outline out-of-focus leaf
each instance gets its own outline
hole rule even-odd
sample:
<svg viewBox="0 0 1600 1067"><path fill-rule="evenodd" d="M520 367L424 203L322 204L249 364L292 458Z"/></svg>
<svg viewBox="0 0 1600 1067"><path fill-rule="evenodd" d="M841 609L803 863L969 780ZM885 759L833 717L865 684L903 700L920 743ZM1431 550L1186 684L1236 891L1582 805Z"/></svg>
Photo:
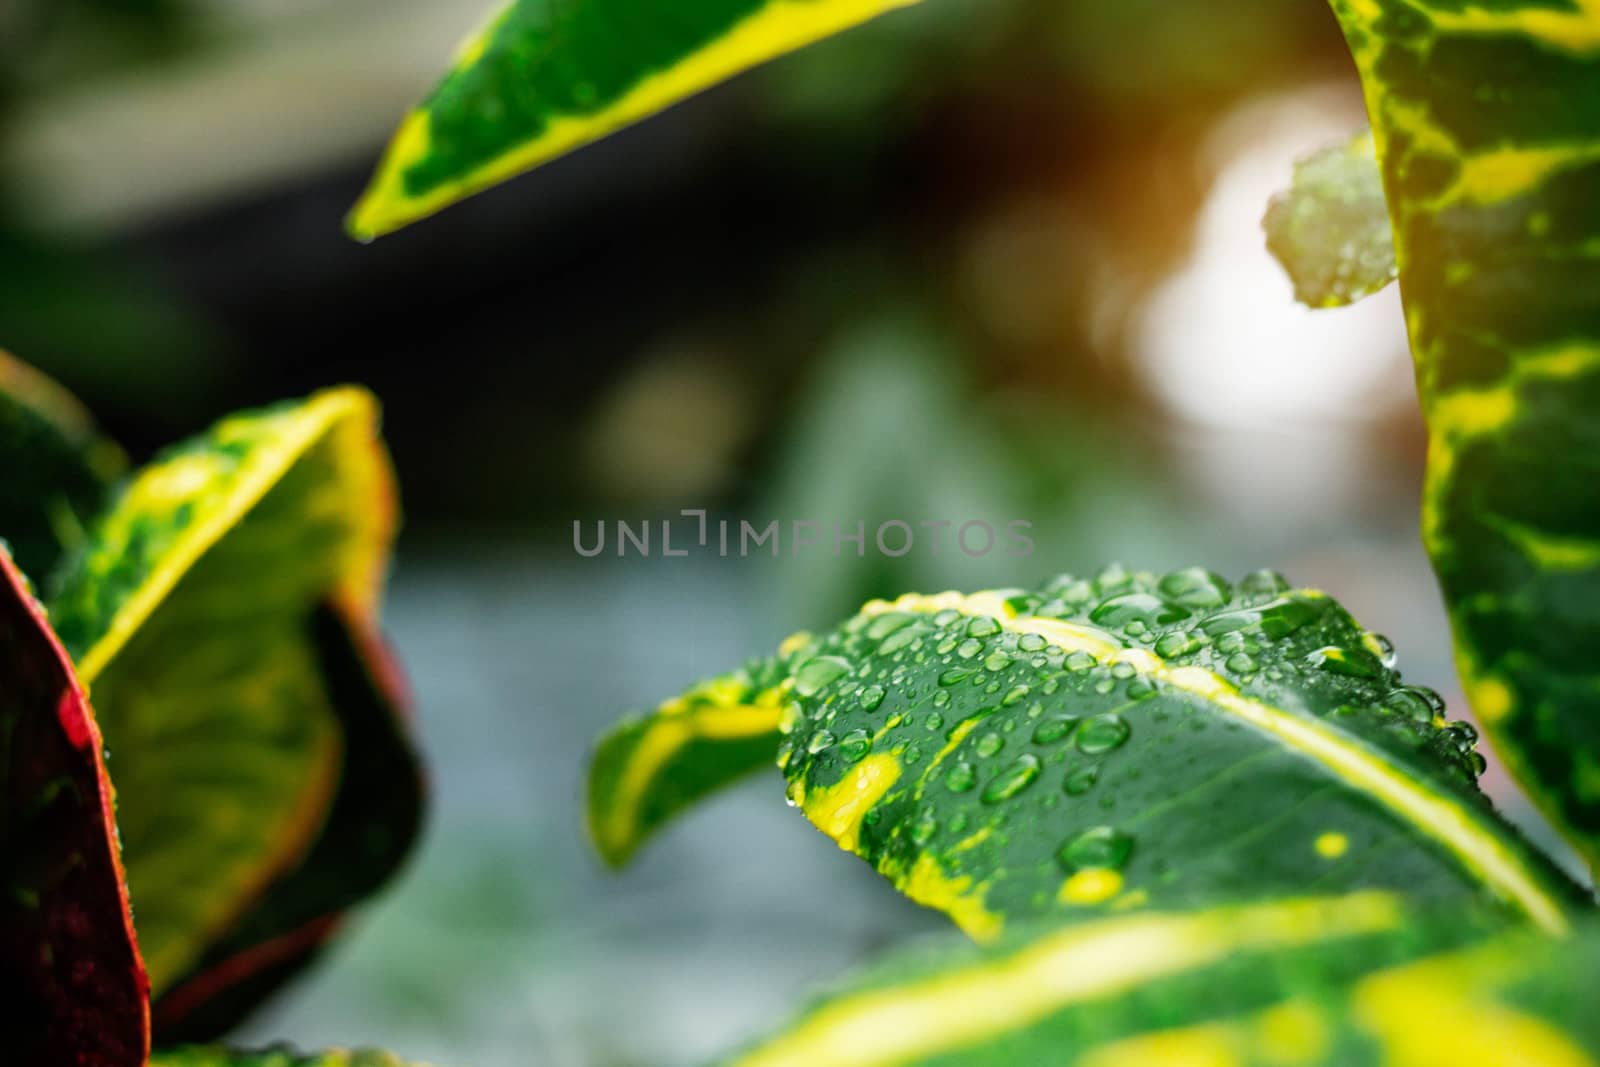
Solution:
<svg viewBox="0 0 1600 1067"><path fill-rule="evenodd" d="M1112 566L1090 581L1064 575L1035 592L1015 590L875 600L830 635L791 645L780 659L789 698L779 756L792 802L841 847L864 858L910 898L945 912L972 937L992 940L1012 921L1146 906L1177 907L1303 892L1390 888L1438 902L1491 901L1506 915L1559 932L1586 897L1496 814L1475 785L1481 762L1470 726L1446 723L1438 695L1401 684L1385 641L1362 630L1334 601L1316 590L1294 590L1270 572L1252 575L1236 587L1199 568L1157 577Z"/></svg>
<svg viewBox="0 0 1600 1067"><path fill-rule="evenodd" d="M391 1052L376 1050L334 1050L317 1053L300 1053L287 1049L278 1049L255 1052L243 1052L215 1047L192 1047L159 1052L150 1059L150 1067L427 1067L425 1065L403 1060Z"/></svg>
<svg viewBox="0 0 1600 1067"><path fill-rule="evenodd" d="M1430 439L1422 528L1451 616L1464 691L1513 773L1593 865L1600 861L1600 618L1600 420L1600 75L1600 9L1591 3L1508 2L1468 4L1406 0L1334 0L1363 81L1398 249L1401 287Z"/></svg>
<svg viewBox="0 0 1600 1067"><path fill-rule="evenodd" d="M825 1062L832 1067L970 1067L1049 1063L1080 1067L1351 1067L1357 1065L1504 1067L1590 1067L1600 1056L1600 1020L1581 988L1600 963L1600 929L1587 928L1575 939L1555 940L1523 932L1474 943L1486 930L1481 918L1408 913L1396 896L1369 892L1342 897L1289 899L1191 912L1141 913L1059 928L983 950L969 946L919 953L884 965L852 987L820 1001L782 1033L734 1059L738 1067L797 1067Z"/></svg>
<svg viewBox="0 0 1600 1067"><path fill-rule="evenodd" d="M1391 284L1398 275L1392 231L1371 132L1364 132L1347 143L1324 149L1295 164L1292 187L1272 200L1264 220L1268 247L1288 273L1299 301L1317 309L1351 304Z"/></svg>
<svg viewBox="0 0 1600 1067"><path fill-rule="evenodd" d="M208 947L231 936L249 908L271 905L278 888L291 883L323 833L349 753L312 624L320 605L333 602L363 631L374 626L396 515L391 468L378 437L376 403L361 389L339 389L251 414L230 417L139 471L57 578L51 612L82 677L93 689L120 793L118 818L142 946L157 996L203 963Z"/></svg>
<svg viewBox="0 0 1600 1067"><path fill-rule="evenodd" d="M772 767L780 740L779 725L786 692L779 664L770 661L702 683L662 705L654 714L626 720L612 729L600 742L589 773L587 818L591 838L603 859L617 867L627 862L644 841L681 810L760 767Z"/></svg>
<svg viewBox="0 0 1600 1067"><path fill-rule="evenodd" d="M96 720L26 581L0 547L0 839L0 996L5 1003L4 1061L24 1067L141 1067L148 1047L147 983L134 937L117 846L111 785L106 775Z"/></svg>
<svg viewBox="0 0 1600 1067"><path fill-rule="evenodd" d="M460 48L454 67L424 103L403 121L375 178L350 218L349 229L358 238L370 239L427 216L456 201L631 124L746 69L917 0L514 0Z"/></svg>
<svg viewBox="0 0 1600 1067"><path fill-rule="evenodd" d="M120 449L101 435L77 400L51 380L0 350L0 459L7 474L0 486L0 537L8 542L18 565L28 574L41 579L52 571L65 548L81 543L84 526L101 505L112 482L126 466Z"/></svg>
<svg viewBox="0 0 1600 1067"><path fill-rule="evenodd" d="M341 921L345 908L377 891L403 863L417 836L423 816L424 787L420 763L406 719L406 697L398 669L375 630L337 605L329 603L315 614L312 637L331 706L338 720L345 755L337 791L317 841L297 868L284 874L257 906L154 1006L155 1030L161 1042L207 1041L227 1032L264 998L309 963Z"/></svg>

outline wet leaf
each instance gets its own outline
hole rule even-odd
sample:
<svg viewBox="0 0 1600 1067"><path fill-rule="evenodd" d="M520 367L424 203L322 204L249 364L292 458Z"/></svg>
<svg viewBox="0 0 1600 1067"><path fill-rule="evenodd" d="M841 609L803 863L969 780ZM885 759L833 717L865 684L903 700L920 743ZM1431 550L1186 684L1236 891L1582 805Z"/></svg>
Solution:
<svg viewBox="0 0 1600 1067"><path fill-rule="evenodd" d="M1292 188L1273 199L1264 220L1268 247L1290 275L1297 299L1311 308L1347 306L1393 283L1398 273L1388 211L1370 132L1364 132L1346 144L1329 147L1295 164Z"/></svg>
<svg viewBox="0 0 1600 1067"><path fill-rule="evenodd" d="M1177 907L1317 891L1393 890L1445 903L1488 902L1507 918L1561 931L1586 898L1495 813L1475 785L1481 763L1470 727L1446 722L1438 695L1402 684L1387 641L1364 631L1329 597L1262 572L1233 585L1199 568L1158 576L1111 567L1090 580L1064 576L1035 591L1012 590L877 600L827 636L791 641L777 659L784 737L779 753L793 803L843 848L862 857L912 899L943 911L978 940L991 940L1016 921L1146 907Z"/></svg>

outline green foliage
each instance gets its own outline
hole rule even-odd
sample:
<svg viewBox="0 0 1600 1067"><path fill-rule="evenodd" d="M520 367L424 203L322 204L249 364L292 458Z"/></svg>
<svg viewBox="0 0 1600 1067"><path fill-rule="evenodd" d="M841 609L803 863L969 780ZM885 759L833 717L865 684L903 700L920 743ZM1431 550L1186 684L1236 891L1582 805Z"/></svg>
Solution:
<svg viewBox="0 0 1600 1067"><path fill-rule="evenodd" d="M1600 489L1591 469L1600 447L1594 415L1600 372L1600 319L1594 251L1600 183L1600 14L1589 4L1506 3L1480 7L1403 0L1335 1L1362 78L1394 232L1420 397L1430 436L1422 531L1450 612L1463 686L1471 704L1513 773L1592 864L1600 862L1600 684L1593 653L1600 631L1594 606L1600 591ZM1323 218L1328 234L1345 234L1348 215L1343 205ZM1357 227L1350 240L1376 253L1374 228ZM1342 163L1347 183L1365 185L1361 160ZM1314 231L1316 207L1308 204L1297 234Z"/></svg>
<svg viewBox="0 0 1600 1067"><path fill-rule="evenodd" d="M54 485L15 480L2 522L25 536L34 563L49 567L49 625L6 562L13 615L8 687L19 688L16 723L4 731L10 761L1 816L12 892L27 920L3 923L8 961L19 967L38 1028L23 1035L27 1066L69 1062L139 1067L154 1017L156 1043L210 1038L227 1029L313 956L350 906L380 888L402 863L419 828L423 785L403 713L400 684L376 630L381 591L397 519L393 481L371 396L350 387L232 418L157 457L109 492L100 471L120 454L95 436L69 397L25 368L10 367L0 405L20 430L0 443L14 446L10 467L75 472ZM116 770L116 823L111 822L111 784L98 760L101 732ZM93 688L98 718L83 701L74 676ZM137 915L137 947L125 916L129 896Z"/></svg>
<svg viewBox="0 0 1600 1067"><path fill-rule="evenodd" d="M1311 307L1338 307L1355 302L1394 282L1398 272L1389 217L1371 133L1363 133L1344 145L1332 146L1296 164L1291 190L1273 199L1264 221L1268 247L1290 273L1298 300Z"/></svg>
<svg viewBox="0 0 1600 1067"><path fill-rule="evenodd" d="M1397 897L1371 892L1344 896L1282 899L1198 911L1150 912L1103 918L1077 926L1035 928L996 947L937 945L888 960L813 1006L782 1032L731 1060L738 1067L771 1067L823 1063L843 1067L981 1067L1049 1062L1084 1067L1177 1065L1345 1067L1355 1064L1589 1064L1585 1051L1600 1047L1600 1025L1571 976L1591 973L1600 961L1600 928L1587 927L1575 938L1560 941L1520 932L1497 935L1475 915L1408 910Z"/></svg>
<svg viewBox="0 0 1600 1067"><path fill-rule="evenodd" d="M512 0L484 29L461 45L454 67L431 95L404 121L368 191L352 213L348 228L358 238L370 239L427 216L456 201L631 124L750 67L914 0Z"/></svg>
<svg viewBox="0 0 1600 1067"><path fill-rule="evenodd" d="M1574 981L1594 968L1593 906L1498 820L1475 790L1475 734L1445 721L1435 696L1401 686L1384 641L1361 631L1325 596L1256 576L1236 591L1201 570L1156 579L1112 570L1089 582L1063 578L1045 589L876 601L831 635L795 638L754 674L782 679L756 696L783 702L777 752L793 802L844 848L865 858L911 898L942 909L978 941L1012 938L989 955L913 966L830 1000L739 1063L1503 1063L1594 1063L1600 1040ZM1267 215L1268 240L1311 306L1344 305L1400 277L1430 442L1422 531L1449 606L1465 693L1523 783L1593 863L1600 863L1600 721L1596 712L1600 544L1593 383L1600 380L1594 246L1600 151L1600 8L1586 2L1467 5L1419 0L1332 0L1363 80L1374 134L1307 160ZM673 704L601 742L590 824L631 828L601 845L617 859L690 798L733 778L759 754L746 740L721 778L705 766L717 739L700 732L694 789L650 775L651 737L684 732ZM1250 909L1366 905L1291 900L1308 892L1381 893L1395 906L1385 929L1336 930L1338 946L1316 945L1321 920L1289 925L1306 939L1291 946L1213 942L1201 969L1185 956L1199 929L1236 930ZM1488 931L1524 920L1567 939Z"/></svg>
<svg viewBox="0 0 1600 1067"><path fill-rule="evenodd" d="M690 796L709 791L749 765L746 736L729 731L723 747L741 746L720 780L708 770L719 736L700 729L691 789L667 758L702 708L726 716L735 705L783 706L778 753L791 801L843 848L864 858L911 899L944 911L975 939L991 940L1016 921L1147 907L1179 907L1300 892L1310 882L1327 892L1379 889L1412 893L1442 904L1499 904L1509 917L1560 932L1585 897L1496 816L1475 786L1480 762L1469 725L1445 722L1439 696L1401 683L1386 640L1362 630L1335 602L1316 590L1294 590L1272 573L1251 574L1237 588L1200 568L1154 576L1113 567L1090 580L1065 575L1037 589L876 600L828 636L796 635L771 664L753 673L705 684L644 722L629 723L602 742L591 782L591 819L610 858L622 857Z"/></svg>

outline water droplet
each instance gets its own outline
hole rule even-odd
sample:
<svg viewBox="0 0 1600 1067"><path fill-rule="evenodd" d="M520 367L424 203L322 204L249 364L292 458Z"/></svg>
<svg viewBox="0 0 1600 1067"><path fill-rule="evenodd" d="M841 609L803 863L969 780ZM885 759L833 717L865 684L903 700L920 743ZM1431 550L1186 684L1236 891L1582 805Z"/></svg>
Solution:
<svg viewBox="0 0 1600 1067"><path fill-rule="evenodd" d="M1069 735L1077 724L1078 720L1075 716L1061 716L1041 721L1035 729L1032 739L1036 744L1047 745L1061 741Z"/></svg>
<svg viewBox="0 0 1600 1067"><path fill-rule="evenodd" d="M1125 589L1133 583L1134 577L1121 563L1112 563L1101 570L1094 580L1094 586L1097 593L1102 596Z"/></svg>
<svg viewBox="0 0 1600 1067"><path fill-rule="evenodd" d="M981 796L983 803L994 804L1010 799L1020 793L1034 782L1039 776L1041 765L1039 758L1031 754L1024 754L1018 758L987 785Z"/></svg>
<svg viewBox="0 0 1600 1067"><path fill-rule="evenodd" d="M1154 647L1158 655L1168 658L1175 658L1190 653L1197 647L1198 643L1191 634L1183 632L1173 631L1162 635L1157 641Z"/></svg>
<svg viewBox="0 0 1600 1067"><path fill-rule="evenodd" d="M934 707L942 708L948 705L951 699L949 692L942 689L935 693L932 699L932 703Z"/></svg>
<svg viewBox="0 0 1600 1067"><path fill-rule="evenodd" d="M872 738L863 728L847 733L840 742L839 749L841 757L849 763L855 763L863 759L872 749Z"/></svg>
<svg viewBox="0 0 1600 1067"><path fill-rule="evenodd" d="M1367 633L1366 641L1371 649L1385 668L1393 669L1397 665L1398 657L1395 646L1391 640L1382 634L1374 633Z"/></svg>
<svg viewBox="0 0 1600 1067"><path fill-rule="evenodd" d="M867 637L876 641L880 641L905 627L915 620L916 616L910 613L891 612L881 615L875 618L869 623L864 632Z"/></svg>
<svg viewBox="0 0 1600 1067"><path fill-rule="evenodd" d="M990 758L999 753L1004 745L1004 740L998 733L990 732L981 737L974 747L977 755L983 758Z"/></svg>
<svg viewBox="0 0 1600 1067"><path fill-rule="evenodd" d="M1273 571L1264 569L1253 572L1245 577L1239 584L1239 592L1252 597L1275 597L1290 590L1289 583L1280 575Z"/></svg>
<svg viewBox="0 0 1600 1067"><path fill-rule="evenodd" d="M1381 674L1381 665L1376 657L1365 649L1334 646L1326 646L1307 655L1307 662L1323 671L1335 674L1366 679L1378 678Z"/></svg>
<svg viewBox="0 0 1600 1067"><path fill-rule="evenodd" d="M928 843L939 829L936 814L931 806L924 806L919 812L910 829L910 836L913 844L920 848Z"/></svg>
<svg viewBox="0 0 1600 1067"><path fill-rule="evenodd" d="M1123 629L1131 622L1138 621L1145 626L1150 625L1163 626L1186 619L1191 613L1150 593L1136 592L1112 597L1100 603L1090 612L1090 620L1098 625L1116 629Z"/></svg>
<svg viewBox="0 0 1600 1067"><path fill-rule="evenodd" d="M877 709L882 703L886 695L886 691L882 686L872 685L862 690L858 699L860 707L863 711L871 712Z"/></svg>
<svg viewBox="0 0 1600 1067"><path fill-rule="evenodd" d="M985 669L991 672L998 672L1004 670L1012 664L1011 658L1003 652L997 651L986 658L983 665Z"/></svg>
<svg viewBox="0 0 1600 1067"><path fill-rule="evenodd" d="M1260 608L1262 632L1271 640L1280 640L1292 634L1319 617L1323 609L1305 600L1284 598L1264 605Z"/></svg>
<svg viewBox="0 0 1600 1067"><path fill-rule="evenodd" d="M1034 633L1025 633L1020 638L1018 642L1019 649L1025 652L1032 653L1043 651L1048 645L1047 640L1041 635Z"/></svg>
<svg viewBox="0 0 1600 1067"><path fill-rule="evenodd" d="M1042 601L1041 597L1033 593L1021 591L1007 597L1004 602L1014 616L1021 617L1033 614Z"/></svg>
<svg viewBox="0 0 1600 1067"><path fill-rule="evenodd" d="M1097 782L1099 774L1099 766L1093 764L1079 767L1069 772L1064 781L1063 788L1064 792L1070 796L1080 796L1088 792Z"/></svg>
<svg viewBox="0 0 1600 1067"><path fill-rule="evenodd" d="M1010 707L1015 705L1028 697L1031 691L1030 687L1026 685L1018 685L1009 690L1002 699L1001 703L1002 707Z"/></svg>
<svg viewBox="0 0 1600 1067"><path fill-rule="evenodd" d="M935 732L941 729L944 725L945 721L943 715L937 712L931 712L924 718L923 723L924 728L930 732Z"/></svg>
<svg viewBox="0 0 1600 1067"><path fill-rule="evenodd" d="M1089 869L1119 869L1125 865L1133 849L1134 841L1132 837L1112 827L1101 825L1084 830L1067 841L1057 852L1057 860L1068 872Z"/></svg>
<svg viewBox="0 0 1600 1067"><path fill-rule="evenodd" d="M922 626L906 626L897 629L881 642L878 648L879 655L888 655L899 651L918 642L925 631Z"/></svg>
<svg viewBox="0 0 1600 1067"><path fill-rule="evenodd" d="M1205 608L1218 607L1228 602L1231 597L1231 591L1226 581L1216 574L1199 567L1192 567L1167 574L1159 580L1158 589L1162 596L1176 603L1189 608Z"/></svg>
<svg viewBox="0 0 1600 1067"><path fill-rule="evenodd" d="M1093 755L1112 751L1125 743L1131 732L1129 725L1122 717L1114 713L1106 713L1092 717L1084 722L1077 732L1076 743L1080 751Z"/></svg>
<svg viewBox="0 0 1600 1067"><path fill-rule="evenodd" d="M806 745L809 753L816 754L834 745L836 741L836 735L825 729L814 732Z"/></svg>
<svg viewBox="0 0 1600 1067"><path fill-rule="evenodd" d="M970 763L963 761L958 761L947 770L944 777L945 785L953 793L964 793L970 791L976 784L976 772Z"/></svg>
<svg viewBox="0 0 1600 1067"><path fill-rule="evenodd" d="M1001 624L991 616L975 616L968 623L966 629L967 636L976 638L989 636L1000 632Z"/></svg>
<svg viewBox="0 0 1600 1067"><path fill-rule="evenodd" d="M1112 677L1118 680L1126 680L1132 678L1137 673L1135 667L1131 663L1124 661L1119 661L1112 665L1110 672Z"/></svg>
<svg viewBox="0 0 1600 1067"><path fill-rule="evenodd" d="M795 691L802 697L813 697L828 684L851 672L853 666L847 661L837 656L821 656L812 659L801 665L795 673Z"/></svg>
<svg viewBox="0 0 1600 1067"><path fill-rule="evenodd" d="M956 648L956 654L964 659L971 659L983 651L984 645L982 641L972 638L968 638L960 643Z"/></svg>
<svg viewBox="0 0 1600 1067"><path fill-rule="evenodd" d="M1431 721L1435 713L1434 706L1413 687L1405 687L1389 693L1382 702L1385 707L1418 723L1426 723Z"/></svg>
<svg viewBox="0 0 1600 1067"><path fill-rule="evenodd" d="M1080 650L1071 653L1064 659L1064 667L1071 672L1078 673L1088 670L1096 665L1097 661L1093 655Z"/></svg>
<svg viewBox="0 0 1600 1067"><path fill-rule="evenodd" d="M1129 682L1125 691L1128 701L1141 701L1154 696L1157 692L1157 688L1154 682L1143 678L1138 678Z"/></svg>
<svg viewBox="0 0 1600 1067"><path fill-rule="evenodd" d="M1238 652L1228 657L1225 663L1226 669L1235 674L1254 674L1258 669L1259 665L1253 657L1243 652Z"/></svg>
<svg viewBox="0 0 1600 1067"><path fill-rule="evenodd" d="M973 668L963 667L952 667L941 673L938 677L938 684L942 686L949 686L954 685L971 677L974 672Z"/></svg>

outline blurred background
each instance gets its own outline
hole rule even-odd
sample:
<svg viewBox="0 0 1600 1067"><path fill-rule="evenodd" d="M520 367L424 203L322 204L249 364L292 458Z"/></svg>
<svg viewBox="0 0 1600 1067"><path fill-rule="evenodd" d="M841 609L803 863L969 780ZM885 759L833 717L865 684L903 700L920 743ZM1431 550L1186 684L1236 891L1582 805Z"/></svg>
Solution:
<svg viewBox="0 0 1600 1067"><path fill-rule="evenodd" d="M346 240L340 225L394 124L490 8L489 0L5 0L0 7L0 343L71 386L138 457L226 412L350 379L379 393L408 508L387 623L411 675L437 795L429 836L405 877L306 980L251 1023L242 1040L382 1045L450 1067L699 1063L773 1026L810 989L894 940L939 926L785 809L775 770L684 820L619 878L602 873L581 836L579 789L589 741L612 719L770 648L793 629L829 626L870 595L1024 583L1117 560L1149 570L1199 562L1232 577L1264 565L1335 593L1363 622L1396 640L1408 680L1441 689L1461 714L1441 608L1416 535L1423 443L1395 291L1346 310L1307 312L1265 250L1258 219L1296 159L1363 124L1355 76L1330 12L1314 0L933 0L741 78L630 131L367 248ZM579 558L572 523L673 517L686 507L750 521L1030 520L1032 558L812 553L800 557ZM1495 767L1487 780L1508 810L1548 841Z"/></svg>

